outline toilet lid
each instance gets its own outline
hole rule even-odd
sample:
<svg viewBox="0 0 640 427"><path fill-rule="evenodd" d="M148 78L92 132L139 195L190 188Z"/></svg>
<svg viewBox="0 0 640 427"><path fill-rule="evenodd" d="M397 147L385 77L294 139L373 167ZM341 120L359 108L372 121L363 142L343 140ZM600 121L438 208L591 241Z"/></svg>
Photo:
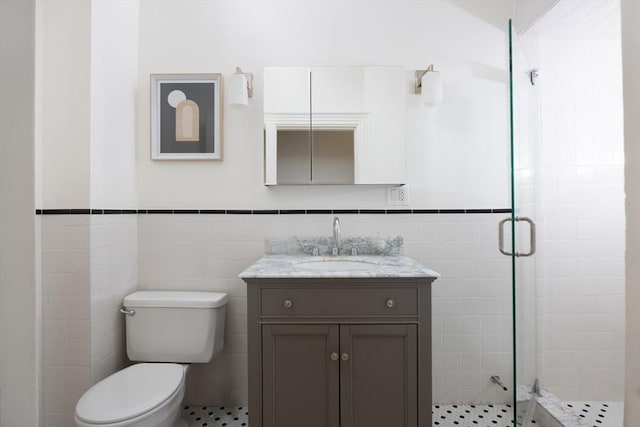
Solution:
<svg viewBox="0 0 640 427"><path fill-rule="evenodd" d="M143 363L130 366L104 379L92 387L81 397L76 407L76 416L81 420L88 423L101 424L120 422L134 418L148 412L161 405L178 390L183 380L184 372L183 365L169 363Z"/></svg>

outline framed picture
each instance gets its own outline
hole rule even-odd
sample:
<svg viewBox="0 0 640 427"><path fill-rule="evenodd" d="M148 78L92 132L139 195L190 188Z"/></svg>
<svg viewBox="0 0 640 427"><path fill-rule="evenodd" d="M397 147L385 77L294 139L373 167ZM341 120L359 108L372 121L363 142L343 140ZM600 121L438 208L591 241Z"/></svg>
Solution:
<svg viewBox="0 0 640 427"><path fill-rule="evenodd" d="M218 73L213 74L151 74L151 159L156 160L222 160L221 127L221 104L222 76Z"/></svg>

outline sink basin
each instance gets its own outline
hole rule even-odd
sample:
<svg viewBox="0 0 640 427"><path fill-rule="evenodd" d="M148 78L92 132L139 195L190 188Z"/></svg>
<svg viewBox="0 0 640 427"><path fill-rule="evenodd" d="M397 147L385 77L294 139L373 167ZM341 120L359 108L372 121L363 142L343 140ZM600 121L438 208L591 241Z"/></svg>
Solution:
<svg viewBox="0 0 640 427"><path fill-rule="evenodd" d="M341 258L339 259L324 259L303 261L296 264L298 267L309 270L320 271L339 271L362 270L374 270L380 267L378 263L362 260L353 260Z"/></svg>

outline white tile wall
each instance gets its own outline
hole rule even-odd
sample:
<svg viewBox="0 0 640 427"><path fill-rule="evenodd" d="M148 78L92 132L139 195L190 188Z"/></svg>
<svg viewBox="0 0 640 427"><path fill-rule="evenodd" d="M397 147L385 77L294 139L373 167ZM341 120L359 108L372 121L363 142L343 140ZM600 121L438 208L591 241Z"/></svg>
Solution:
<svg viewBox="0 0 640 427"><path fill-rule="evenodd" d="M53 216L45 215L41 218L42 230L42 276L43 298L44 385L45 427L68 427L73 425L73 414L77 400L92 384L120 368L126 361L124 350L124 327L121 317L117 315L117 309L124 295L134 289L137 279L137 218L133 215L102 216L72 215Z"/></svg>
<svg viewBox="0 0 640 427"><path fill-rule="evenodd" d="M461 215L363 215L340 215L343 235L402 235L405 239L405 253L442 274L433 287L433 335L434 401L445 403L507 402L511 396L488 381L491 375L500 375L507 385L511 380L511 296L510 259L500 255L497 249L497 221L506 215L477 214ZM172 289L228 292L230 296L224 352L210 364L193 366L188 379L186 402L196 405L217 404L223 405L246 404L247 387L246 354L246 286L236 275L264 254L264 239L275 237L330 235L331 215L138 215L139 268L139 288L144 289Z"/></svg>
<svg viewBox="0 0 640 427"><path fill-rule="evenodd" d="M43 344L45 427L67 427L73 425L73 411L78 398L93 383L90 366L89 301L90 284L89 277L89 258L88 254L90 217L85 215L43 216L41 220L42 228L42 275L43 297Z"/></svg>
<svg viewBox="0 0 640 427"><path fill-rule="evenodd" d="M135 215L92 215L91 220L90 247L91 281L90 303L91 311L90 319L91 351L91 362L93 382L99 381L129 363L126 357L124 317L119 312L124 297L135 290L137 285L137 219Z"/></svg>
<svg viewBox="0 0 640 427"><path fill-rule="evenodd" d="M541 194L540 211L543 223L539 294L539 335L538 356L541 380L544 387L564 400L623 400L624 386L624 205L621 62L620 41L616 39L586 40L546 38L541 40L542 64L541 93L542 97Z"/></svg>
<svg viewBox="0 0 640 427"><path fill-rule="evenodd" d="M124 296L137 287L141 289L175 289L222 291L230 294L224 352L209 364L192 367L186 399L189 404L246 404L246 286L236 275L262 255L266 237L329 235L331 215L129 215L105 216L42 216L42 263L44 326L45 403L47 426L70 425L75 400L92 384L126 364L122 317L116 313ZM489 382L489 376L499 374L507 386L512 381L511 297L510 260L497 252L496 223L506 215L492 214L415 215L341 215L344 235L404 235L406 254L443 274L433 286L433 357L434 401L440 403L471 403L508 402L510 395ZM553 239L565 229L550 219L544 234L543 281L538 299L543 315L539 317L541 375L546 386L576 393L614 385L621 361L623 308L620 297L625 280L613 275L621 266L616 256L606 263L599 262L603 251L620 254L624 246L616 239L607 239L603 245L594 240Z"/></svg>

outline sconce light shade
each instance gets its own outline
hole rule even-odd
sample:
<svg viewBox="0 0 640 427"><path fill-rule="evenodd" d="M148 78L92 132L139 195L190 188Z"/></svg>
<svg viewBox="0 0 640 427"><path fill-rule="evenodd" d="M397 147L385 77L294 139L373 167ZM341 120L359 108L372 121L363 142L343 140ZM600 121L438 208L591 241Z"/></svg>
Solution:
<svg viewBox="0 0 640 427"><path fill-rule="evenodd" d="M229 92L228 99L230 104L234 106L246 107L250 104L248 100L253 94L253 74L249 72L244 72L237 66L235 73L230 76L229 87Z"/></svg>
<svg viewBox="0 0 640 427"><path fill-rule="evenodd" d="M431 65L425 70L417 70L415 73L416 78L415 83L415 94L421 94L421 102L427 106L440 106L443 102L443 95L442 78L440 72L434 70L433 65Z"/></svg>
<svg viewBox="0 0 640 427"><path fill-rule="evenodd" d="M421 98L422 103L427 106L440 106L443 102L443 96L442 77L439 71L430 71L425 73L421 80L422 89Z"/></svg>
<svg viewBox="0 0 640 427"><path fill-rule="evenodd" d="M248 98L247 77L242 73L235 73L230 76L229 80L229 92L228 99L230 104L237 106L246 107L249 105Z"/></svg>

